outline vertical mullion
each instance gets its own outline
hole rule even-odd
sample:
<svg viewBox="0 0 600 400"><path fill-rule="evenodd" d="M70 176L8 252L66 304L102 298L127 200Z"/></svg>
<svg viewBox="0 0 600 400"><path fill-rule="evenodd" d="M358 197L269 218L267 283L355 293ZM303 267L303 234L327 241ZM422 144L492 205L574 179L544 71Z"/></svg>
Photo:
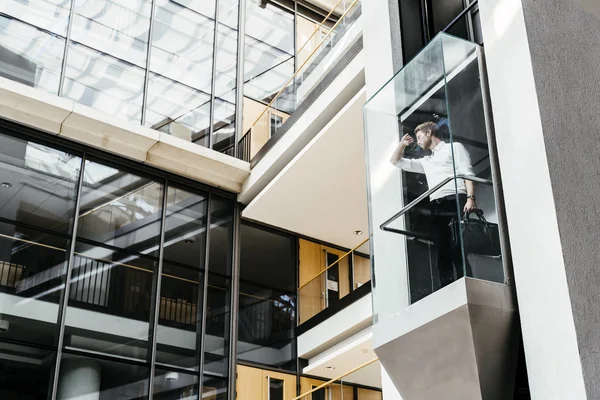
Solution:
<svg viewBox="0 0 600 400"><path fill-rule="evenodd" d="M207 320L206 311L207 307L208 287L209 258L211 221L211 213L212 193L209 192L207 199L206 217L204 266L203 287L201 294L202 300L201 305L199 303L198 310L201 306L201 326L199 337L197 339L197 347L200 351L198 372L199 376L199 398L202 398L203 382L205 355L205 341Z"/></svg>
<svg viewBox="0 0 600 400"><path fill-rule="evenodd" d="M151 296L153 301L151 303L153 307L151 318L151 330L150 334L151 338L149 363L150 361L150 366L149 387L148 391L149 395L149 399L152 399L154 386L155 365L157 338L157 328L159 319L160 303L160 295L162 279L163 260L165 236L167 207L168 177L163 181L162 206L162 210L160 230L159 250L158 259L158 265L156 273L154 277Z"/></svg>
<svg viewBox="0 0 600 400"><path fill-rule="evenodd" d="M234 222L233 231L232 266L231 279L231 302L230 306L229 353L229 378L228 383L229 385L228 396L230 400L235 400L236 396L236 366L237 358L238 316L239 294L240 262L240 242L241 214L239 203L234 202L233 219Z"/></svg>
<svg viewBox="0 0 600 400"><path fill-rule="evenodd" d="M214 130L214 112L216 77L217 72L216 70L217 64L216 60L217 56L217 48L219 17L219 0L215 0L214 30L213 33L212 74L211 83L211 94L210 92L211 99L209 109L209 134L207 146L208 148L212 149L212 141ZM210 201L209 204L210 207Z"/></svg>
<svg viewBox="0 0 600 400"><path fill-rule="evenodd" d="M145 77L143 91L141 122L140 120L141 125L145 125L146 119L147 102L150 72L151 54L154 23L155 18L156 0L151 0L151 6L148 37L146 60L145 69Z"/></svg>
<svg viewBox="0 0 600 400"><path fill-rule="evenodd" d="M81 159L81 165L78 180L78 185L76 193L75 209L73 217L71 240L69 247L67 259L67 268L64 280L64 286L60 301L57 321L59 326L56 357L51 392L51 399L56 400L62 353L64 342L64 338L67 308L70 295L70 284L73 267L77 233L79 218L79 211L82 191L83 181L85 171L86 153L84 152Z"/></svg>
<svg viewBox="0 0 600 400"><path fill-rule="evenodd" d="M246 0L239 0L238 22L237 65L236 88L235 126L234 131L234 143L237 144L239 139L245 134L241 131L243 127L243 97L244 93L245 41L246 4ZM238 153L237 146L235 146L234 157L239 157Z"/></svg>
<svg viewBox="0 0 600 400"><path fill-rule="evenodd" d="M71 0L71 5L65 40L65 47L63 52L63 56L61 68L61 72L59 80L58 95L59 97L63 95L64 87L64 83L66 75L67 60L72 28L74 16L75 0Z"/></svg>

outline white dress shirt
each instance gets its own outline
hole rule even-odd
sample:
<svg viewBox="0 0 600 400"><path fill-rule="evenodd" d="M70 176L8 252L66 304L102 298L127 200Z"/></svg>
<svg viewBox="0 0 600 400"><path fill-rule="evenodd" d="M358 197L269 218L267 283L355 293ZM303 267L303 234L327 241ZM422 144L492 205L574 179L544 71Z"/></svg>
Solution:
<svg viewBox="0 0 600 400"><path fill-rule="evenodd" d="M417 159L413 159L401 158L395 166L409 172L422 173L426 175L427 182L430 189L449 177L453 177L455 173L454 166L456 166L456 175L474 176L470 156L464 145L457 143L450 145L442 141L432 150L432 155ZM455 182L451 181L439 189L430 196L431 201L455 194L457 188L459 194L467 194L466 186L464 179L460 179ZM453 162L453 157L452 152L454 152L454 165Z"/></svg>

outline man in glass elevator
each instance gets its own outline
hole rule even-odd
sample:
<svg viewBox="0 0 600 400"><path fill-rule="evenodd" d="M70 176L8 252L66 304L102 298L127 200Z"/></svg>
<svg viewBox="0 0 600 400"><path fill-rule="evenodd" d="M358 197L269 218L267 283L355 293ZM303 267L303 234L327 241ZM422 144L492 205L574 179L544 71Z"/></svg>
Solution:
<svg viewBox="0 0 600 400"><path fill-rule="evenodd" d="M405 171L425 174L428 186L430 189L448 178L456 175L475 176L471 163L470 156L464 145L457 143L449 144L440 139L439 126L433 122L425 122L416 127L414 131L418 146L425 150L431 151L431 155L416 159L403 158L404 150L415 141L410 134L405 134L392 154L390 162L397 167ZM441 287L446 286L454 280L454 264L457 269L459 279L463 275L461 246L454 246L449 225L457 214L457 208L464 213L475 211L477 207L474 192L474 183L468 180L458 179L449 182L430 195L432 219L432 229L434 243L437 249L437 258ZM465 256L465 265L467 276L472 276L471 268Z"/></svg>

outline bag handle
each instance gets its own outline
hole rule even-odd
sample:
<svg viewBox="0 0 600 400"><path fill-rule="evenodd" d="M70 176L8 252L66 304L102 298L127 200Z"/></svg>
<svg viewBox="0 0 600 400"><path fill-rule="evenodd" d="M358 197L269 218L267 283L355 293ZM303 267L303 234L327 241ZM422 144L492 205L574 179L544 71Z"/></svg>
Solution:
<svg viewBox="0 0 600 400"><path fill-rule="evenodd" d="M468 221L470 216L472 213L476 214L479 220L487 225L488 225L488 223L484 216L484 214L483 210L479 209L475 209L474 211L470 211L465 213L463 219L464 223Z"/></svg>

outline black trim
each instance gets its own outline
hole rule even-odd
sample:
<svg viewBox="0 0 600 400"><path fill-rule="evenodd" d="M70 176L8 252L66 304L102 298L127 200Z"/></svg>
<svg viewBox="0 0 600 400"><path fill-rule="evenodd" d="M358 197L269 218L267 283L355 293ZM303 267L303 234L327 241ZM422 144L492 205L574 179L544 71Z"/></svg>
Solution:
<svg viewBox="0 0 600 400"><path fill-rule="evenodd" d="M323 322L362 298L372 292L370 281L369 281L339 300L329 307L320 312L300 325L296 329L296 335L299 336Z"/></svg>
<svg viewBox="0 0 600 400"><path fill-rule="evenodd" d="M257 369L270 371L288 374L292 376L295 376L299 374L296 371L280 368L269 366L265 364L261 364L242 360L238 360L237 364L240 365Z"/></svg>

